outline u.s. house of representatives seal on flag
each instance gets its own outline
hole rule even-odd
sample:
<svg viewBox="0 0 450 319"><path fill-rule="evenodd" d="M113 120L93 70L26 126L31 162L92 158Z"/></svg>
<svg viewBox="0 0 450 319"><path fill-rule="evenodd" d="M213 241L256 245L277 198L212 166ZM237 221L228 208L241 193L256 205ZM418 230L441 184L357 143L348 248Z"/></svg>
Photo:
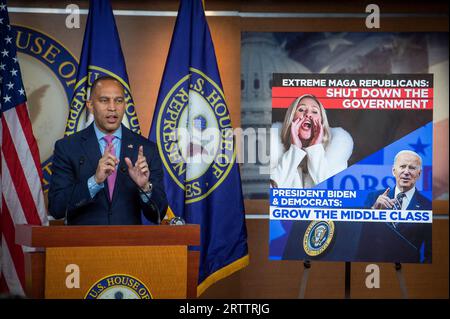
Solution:
<svg viewBox="0 0 450 319"><path fill-rule="evenodd" d="M93 116L87 112L86 101L89 97L90 93L90 88L95 79L104 76L111 76L117 79L123 86L125 90L125 99L126 105L125 114L122 123L136 133L140 133L139 124L130 90L126 68L112 9L108 0L98 0L94 1L90 1L89 13L86 26L80 62L77 74L77 78L70 106L65 133L66 136L70 135L87 127L93 120Z"/></svg>
<svg viewBox="0 0 450 319"><path fill-rule="evenodd" d="M233 134L230 117L226 105L222 90L215 82L201 71L190 67L190 74L181 78L169 92L163 102L159 111L156 131L160 154L167 171L178 186L185 191L186 203L198 201L209 195L226 177L232 167L235 155L233 145ZM187 83L190 83L187 91Z"/></svg>

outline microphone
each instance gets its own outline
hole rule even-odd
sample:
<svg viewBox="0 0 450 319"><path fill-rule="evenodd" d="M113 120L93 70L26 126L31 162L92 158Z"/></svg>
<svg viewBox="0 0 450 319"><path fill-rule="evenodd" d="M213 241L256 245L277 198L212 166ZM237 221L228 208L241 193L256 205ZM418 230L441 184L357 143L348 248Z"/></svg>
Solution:
<svg viewBox="0 0 450 319"><path fill-rule="evenodd" d="M180 225L184 225L186 224L183 218L176 216L171 219L170 218L169 225L173 225L177 226Z"/></svg>
<svg viewBox="0 0 450 319"><path fill-rule="evenodd" d="M156 211L157 215L157 224L160 225L161 223L160 211L158 206L156 205L154 200L148 196L148 194L129 176L127 168L125 166L121 166L120 169L121 172L128 176L131 181L133 182L138 189L140 193L144 195L148 201L148 202L153 210Z"/></svg>
<svg viewBox="0 0 450 319"><path fill-rule="evenodd" d="M66 226L68 225L68 221L67 220L69 207L72 200L73 195L75 190L76 185L80 182L80 175L81 165L83 165L85 161L84 155L79 158L78 166L78 170L76 176L77 174L77 179L75 183L72 188L70 196L65 210L64 225Z"/></svg>

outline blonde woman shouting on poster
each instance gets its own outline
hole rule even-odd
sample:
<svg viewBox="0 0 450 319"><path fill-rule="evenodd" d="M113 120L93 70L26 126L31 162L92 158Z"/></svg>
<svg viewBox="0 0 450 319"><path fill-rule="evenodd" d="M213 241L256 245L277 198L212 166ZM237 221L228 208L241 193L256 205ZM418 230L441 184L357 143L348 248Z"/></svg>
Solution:
<svg viewBox="0 0 450 319"><path fill-rule="evenodd" d="M321 102L314 95L304 95L298 98L288 107L281 129L281 134L271 134L271 181L272 187L287 188L311 188L348 167L347 162L353 152L353 140L349 133L342 128L331 128L328 123L326 112ZM274 124L274 128L280 128L279 124Z"/></svg>

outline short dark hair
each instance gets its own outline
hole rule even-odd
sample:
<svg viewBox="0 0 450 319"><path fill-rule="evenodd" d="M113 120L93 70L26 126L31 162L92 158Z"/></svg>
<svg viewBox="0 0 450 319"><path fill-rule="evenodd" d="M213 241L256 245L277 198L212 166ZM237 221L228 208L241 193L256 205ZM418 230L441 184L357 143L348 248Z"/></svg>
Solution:
<svg viewBox="0 0 450 319"><path fill-rule="evenodd" d="M99 82L104 81L115 81L120 84L120 85L124 90L125 92L125 89L121 82L116 78L112 76L108 75L104 75L106 76L101 76L95 79L91 86L89 99L92 95Z"/></svg>

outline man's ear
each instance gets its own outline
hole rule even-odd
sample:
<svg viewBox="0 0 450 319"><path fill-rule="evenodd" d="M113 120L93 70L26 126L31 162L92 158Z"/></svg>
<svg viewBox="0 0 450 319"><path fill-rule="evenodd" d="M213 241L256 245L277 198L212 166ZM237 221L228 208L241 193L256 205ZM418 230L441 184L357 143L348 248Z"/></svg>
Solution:
<svg viewBox="0 0 450 319"><path fill-rule="evenodd" d="M87 109L88 107L89 112L93 114L93 107L92 102L91 100L87 100L86 103Z"/></svg>

